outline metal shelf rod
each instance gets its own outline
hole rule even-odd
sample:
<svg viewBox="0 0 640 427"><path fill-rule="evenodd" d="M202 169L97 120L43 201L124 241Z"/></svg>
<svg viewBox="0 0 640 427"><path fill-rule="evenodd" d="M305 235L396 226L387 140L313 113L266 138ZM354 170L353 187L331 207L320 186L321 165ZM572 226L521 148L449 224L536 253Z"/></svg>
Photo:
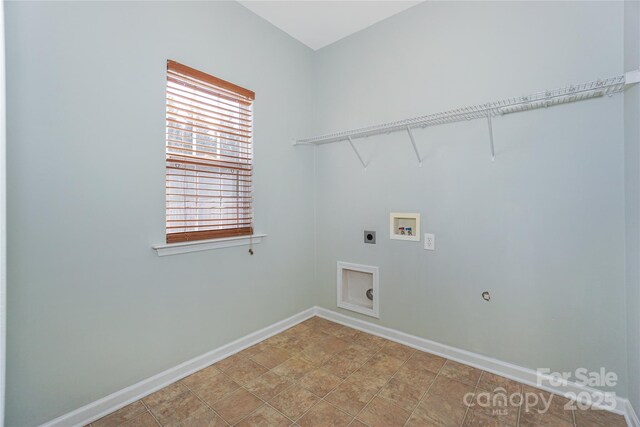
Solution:
<svg viewBox="0 0 640 427"><path fill-rule="evenodd" d="M484 118L488 121L489 136L492 159L495 159L495 154L492 121L492 117L529 110L585 100L613 94L624 91L627 86L640 83L640 70L634 70L619 76L564 87L524 96L464 107L448 111L391 122L318 136L306 138L297 139L293 145L319 145L347 140L365 169L367 165L353 143L353 139L401 131L407 131L420 166L422 162L412 129Z"/></svg>

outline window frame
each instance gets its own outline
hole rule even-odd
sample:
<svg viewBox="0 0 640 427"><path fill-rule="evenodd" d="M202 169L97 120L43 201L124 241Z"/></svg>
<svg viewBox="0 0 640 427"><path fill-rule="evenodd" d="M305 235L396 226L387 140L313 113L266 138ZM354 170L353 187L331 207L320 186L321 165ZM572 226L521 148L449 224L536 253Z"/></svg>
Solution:
<svg viewBox="0 0 640 427"><path fill-rule="evenodd" d="M174 244L207 240L253 236L253 170L254 166L253 143L254 119L253 110L254 92L211 75L171 60L167 60L165 99L165 239L167 244ZM215 205L218 198L219 207L201 207L204 198L212 199L207 203ZM179 112L184 113L178 125L175 119ZM188 87L192 95L175 94L179 90L188 93ZM182 175L168 172L172 169L182 171ZM212 102L210 108L204 107L206 101ZM213 191L214 195L200 193ZM172 211L182 209L185 213ZM175 200L182 195L184 200ZM177 228L184 231L170 231ZM200 219L200 214L208 217ZM235 212L228 215L222 212ZM169 176L178 178L169 180ZM235 179L227 177L235 175Z"/></svg>

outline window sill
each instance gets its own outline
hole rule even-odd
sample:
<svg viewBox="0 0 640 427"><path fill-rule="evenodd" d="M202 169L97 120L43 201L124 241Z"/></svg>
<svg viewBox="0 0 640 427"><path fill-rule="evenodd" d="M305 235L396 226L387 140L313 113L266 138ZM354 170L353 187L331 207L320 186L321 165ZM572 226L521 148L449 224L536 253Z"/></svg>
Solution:
<svg viewBox="0 0 640 427"><path fill-rule="evenodd" d="M217 249L229 247L248 245L251 243L251 239L253 240L253 244L257 244L261 243L262 238L268 236L265 234L253 234L255 235L204 240L166 244L154 245L153 247L156 251L158 256L166 256L201 251Z"/></svg>

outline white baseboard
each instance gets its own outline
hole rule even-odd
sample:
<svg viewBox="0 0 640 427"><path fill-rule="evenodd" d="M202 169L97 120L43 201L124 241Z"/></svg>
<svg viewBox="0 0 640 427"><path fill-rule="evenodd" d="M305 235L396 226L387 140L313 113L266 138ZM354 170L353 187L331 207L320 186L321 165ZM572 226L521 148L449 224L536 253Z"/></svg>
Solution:
<svg viewBox="0 0 640 427"><path fill-rule="evenodd" d="M603 395L602 391L573 382L568 382L560 386L551 386L548 382L538 385L538 376L536 371L496 359L439 343L355 318L320 307L316 307L316 315L323 318L375 335L409 346L416 349L431 353L489 372L560 395L571 394L577 396L585 396L585 393L591 396L591 402L600 402ZM602 407L615 413L625 416L628 425L634 427L640 427L637 416L627 398L616 397L615 409Z"/></svg>
<svg viewBox="0 0 640 427"><path fill-rule="evenodd" d="M462 363L526 384L558 394L573 393L577 395L585 392L595 397L602 395L601 391L575 383L569 382L558 387L547 384L537 386L537 374L535 370L522 367L485 356L432 341L345 315L320 307L313 307L202 355L80 408L44 424L40 427L58 427L83 426L148 395L195 372L287 329L315 315L375 335ZM611 411L624 415L630 427L640 427L640 422L627 398L616 397L616 407Z"/></svg>
<svg viewBox="0 0 640 427"><path fill-rule="evenodd" d="M633 427L640 427L640 421L637 414L634 409L629 400L626 400L625 415L625 417L627 421L628 426Z"/></svg>
<svg viewBox="0 0 640 427"><path fill-rule="evenodd" d="M58 427L83 426L144 397L168 385L242 350L260 342L315 315L315 308L311 308L292 316L216 349L151 377L59 417L42 425L41 427Z"/></svg>

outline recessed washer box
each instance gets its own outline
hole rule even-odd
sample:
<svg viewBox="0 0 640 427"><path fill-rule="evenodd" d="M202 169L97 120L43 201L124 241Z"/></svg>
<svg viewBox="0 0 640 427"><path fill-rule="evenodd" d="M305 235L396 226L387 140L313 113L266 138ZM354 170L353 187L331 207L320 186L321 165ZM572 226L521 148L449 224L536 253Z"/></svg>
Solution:
<svg viewBox="0 0 640 427"><path fill-rule="evenodd" d="M390 215L390 239L413 241L420 241L420 213L402 213L392 212Z"/></svg>
<svg viewBox="0 0 640 427"><path fill-rule="evenodd" d="M337 306L349 310L377 318L379 318L379 272L378 267L349 263L338 261L337 266ZM373 290L373 301L367 297L367 290Z"/></svg>

